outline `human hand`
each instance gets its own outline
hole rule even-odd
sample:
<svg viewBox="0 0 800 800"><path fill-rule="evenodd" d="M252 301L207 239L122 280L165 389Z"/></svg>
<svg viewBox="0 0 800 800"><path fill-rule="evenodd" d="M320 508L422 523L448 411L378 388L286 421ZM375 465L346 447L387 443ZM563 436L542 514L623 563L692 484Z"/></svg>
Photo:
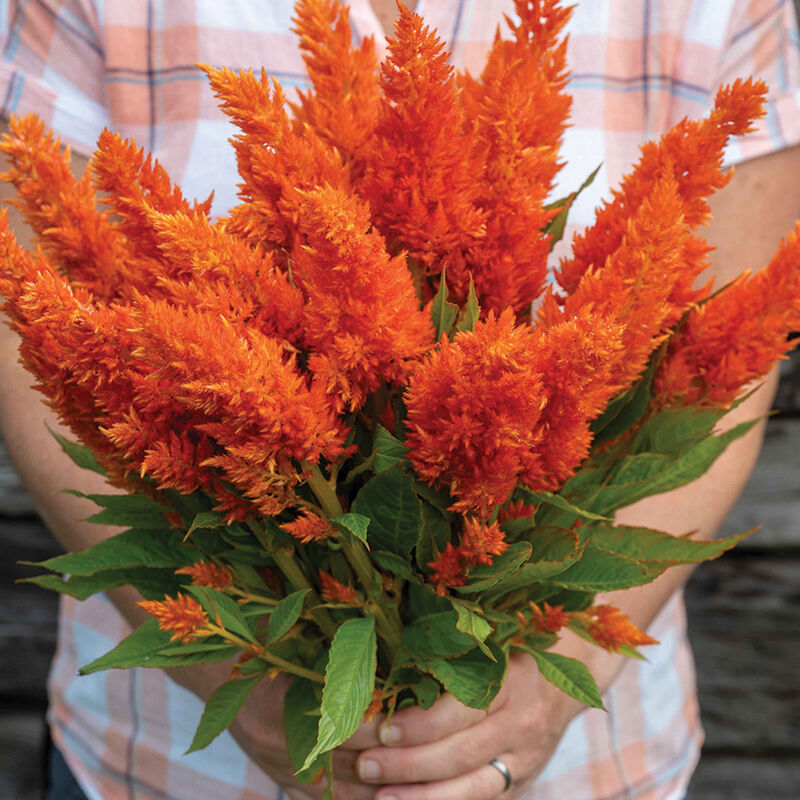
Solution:
<svg viewBox="0 0 800 800"><path fill-rule="evenodd" d="M333 774L354 785L359 779L375 787L374 800L484 800L516 797L532 783L551 757L568 723L583 706L542 679L531 656L514 653L510 658L507 678L488 712L465 707L451 695L444 695L430 709L410 708L394 713L389 728L378 718L377 741L375 726L362 726L346 746L365 749L353 759L354 751L336 752ZM499 770L488 763L498 757L508 768L514 781L508 791L504 791L505 779Z"/></svg>

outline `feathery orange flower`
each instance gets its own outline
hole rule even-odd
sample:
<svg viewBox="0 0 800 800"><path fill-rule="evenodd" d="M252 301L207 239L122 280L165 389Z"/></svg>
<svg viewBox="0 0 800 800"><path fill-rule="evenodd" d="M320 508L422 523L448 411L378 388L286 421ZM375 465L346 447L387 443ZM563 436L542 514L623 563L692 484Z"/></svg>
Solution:
<svg viewBox="0 0 800 800"><path fill-rule="evenodd" d="M172 631L171 641L179 640L186 644L199 636L207 635L202 630L208 623L208 616L199 603L194 599L179 592L175 598L165 596L164 601L139 601L137 604L157 619L160 630Z"/></svg>
<svg viewBox="0 0 800 800"><path fill-rule="evenodd" d="M507 521L532 517L536 513L537 506L531 505L524 502L524 500L518 500L506 504L499 512L498 520L501 524Z"/></svg>
<svg viewBox="0 0 800 800"><path fill-rule="evenodd" d="M302 245L294 250L292 273L294 280L306 299L304 314L304 338L310 352L308 368L326 388L336 405L354 410L360 407L368 394L376 389L382 381L403 383L412 363L433 344L433 330L429 315L419 309L411 276L402 257L389 258L382 238L371 226L368 206L347 193L332 187L324 187L305 193L299 212L299 229L303 237Z"/></svg>
<svg viewBox="0 0 800 800"><path fill-rule="evenodd" d="M337 531L327 520L309 511L304 511L293 521L281 524L280 527L304 544L329 538L336 535Z"/></svg>
<svg viewBox="0 0 800 800"><path fill-rule="evenodd" d="M445 545L445 550L438 554L437 558L427 564L431 572L430 579L434 586L437 593L444 596L448 587L463 586L466 582L466 566L460 550L449 542Z"/></svg>
<svg viewBox="0 0 800 800"><path fill-rule="evenodd" d="M676 177L685 221L693 230L707 221L709 210L705 198L727 183L732 174L721 171L724 147L731 136L742 135L752 130L753 123L764 114L763 102L767 89L763 82L737 80L717 92L714 108L706 119L699 121L683 120L662 136L658 143L649 142L643 146L640 160L613 193L613 200L604 204L597 213L595 224L573 238L572 257L563 260L557 273L557 281L567 294L573 293L587 269L602 269L606 260L619 246L626 233L628 221L648 194L653 183L664 170L665 165L670 164ZM683 287L687 294L690 287Z"/></svg>
<svg viewBox="0 0 800 800"><path fill-rule="evenodd" d="M465 126L455 76L442 42L423 22L422 18L400 5L400 15L396 23L395 37L388 40L389 55L382 65L382 90L380 116L366 158L366 172L360 193L372 204L374 221L389 243L395 241L434 272L441 271L440 259L452 251L466 248L484 232L485 215L476 205L476 175L480 174L483 162L470 131Z"/></svg>
<svg viewBox="0 0 800 800"><path fill-rule="evenodd" d="M10 132L0 144L0 149L9 159L9 171L0 175L0 179L13 183L20 198L11 202L22 212L54 266L66 274L74 284L88 289L102 297L113 298L124 286L136 283L136 272L132 268L134 259L124 236L112 221L109 211L98 209L89 169L80 180L74 177L71 170L69 148L62 152L60 143L34 114L20 118L12 116L9 123Z"/></svg>
<svg viewBox="0 0 800 800"><path fill-rule="evenodd" d="M355 588L344 585L328 573L320 569L319 576L321 584L320 597L326 602L339 602L347 604L354 604L358 599L358 593Z"/></svg>
<svg viewBox="0 0 800 800"><path fill-rule="evenodd" d="M302 192L324 185L345 188L349 186L348 172L338 151L322 140L310 126L294 127L286 111L284 93L276 81L271 90L269 81L263 69L259 80L251 71L236 73L230 70L205 67L212 89L221 102L222 109L243 132L232 139L237 158L238 169L243 181L240 190L241 204L233 209L224 224L225 229L256 246L268 245L291 248L295 232L297 205Z"/></svg>
<svg viewBox="0 0 800 800"><path fill-rule="evenodd" d="M800 311L800 223L782 243L768 265L756 274L744 274L728 287L689 313L685 323L673 338L654 382L655 402L662 408L671 404L727 407L751 381L765 376L774 364L796 345L797 341L789 341L788 335L797 330Z"/></svg>
<svg viewBox="0 0 800 800"><path fill-rule="evenodd" d="M223 591L232 585L233 579L228 569L221 567L210 561L197 561L193 565L182 567L175 571L175 574L184 574L190 577L194 586L205 586Z"/></svg>
<svg viewBox="0 0 800 800"><path fill-rule="evenodd" d="M372 136L378 117L380 93L377 60L373 37L365 37L357 50L353 45L353 35L349 20L349 8L337 0L298 0L295 6L294 31L300 38L300 46L313 91L299 92L300 104L291 103L296 126L308 125L325 141L338 150L357 175L361 172L362 151Z"/></svg>
<svg viewBox="0 0 800 800"><path fill-rule="evenodd" d="M476 175L479 207L487 211L486 235L475 241L463 259L448 263L448 276L457 297L465 297L471 274L482 307L499 312L510 305L520 318L528 315L531 303L540 293L545 279L550 241L541 231L557 210L546 210L543 206L559 168L558 151L572 98L566 93L566 40L561 33L572 11L553 0L514 0L519 23L510 22L512 39L501 39L498 33L479 82L465 75L461 79L466 116L486 154L484 173Z"/></svg>
<svg viewBox="0 0 800 800"><path fill-rule="evenodd" d="M491 565L494 556L502 555L508 547L504 534L497 521L486 524L473 517L465 518L464 530L461 536L459 548L462 559L471 566L476 566L482 564Z"/></svg>
<svg viewBox="0 0 800 800"><path fill-rule="evenodd" d="M563 605L550 606L545 600L542 607L530 601L530 605L532 616L531 623L535 628L553 633L556 633L564 627L568 625L574 615L570 612L566 612Z"/></svg>
<svg viewBox="0 0 800 800"><path fill-rule="evenodd" d="M590 608L576 616L582 617L588 622L587 629L590 636L602 647L613 652L619 652L622 646L636 647L641 645L658 644L658 641L654 639L636 627L625 614L615 607L604 605L599 605Z"/></svg>
<svg viewBox="0 0 800 800"><path fill-rule="evenodd" d="M536 335L528 325L516 325L512 310L507 310L497 319L492 312L470 332L460 332L451 342L444 338L438 349L421 362L412 375L406 393L409 456L418 475L429 484L447 486L456 501L452 508L461 511L473 511L485 519L493 507L504 502L519 480L537 469L539 458L537 448L544 434L539 422L546 400L532 345Z"/></svg>

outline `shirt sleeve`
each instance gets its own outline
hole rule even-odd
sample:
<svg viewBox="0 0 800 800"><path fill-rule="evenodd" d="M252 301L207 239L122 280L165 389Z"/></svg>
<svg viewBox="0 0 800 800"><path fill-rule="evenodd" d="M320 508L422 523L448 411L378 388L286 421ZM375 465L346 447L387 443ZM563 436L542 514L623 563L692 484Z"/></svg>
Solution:
<svg viewBox="0 0 800 800"><path fill-rule="evenodd" d="M37 113L75 152L85 155L92 154L98 133L109 123L106 95L104 52L96 0L44 0L40 2L11 1L4 6L9 9L0 23L5 44L0 69L0 96L2 100L2 115Z"/></svg>
<svg viewBox="0 0 800 800"><path fill-rule="evenodd" d="M715 85L728 84L738 78L757 77L769 86L766 114L750 135L732 140L726 152L726 163L734 164L784 149L800 143L800 39L794 4L789 0L778 2L764 2L760 0L736 0L731 14L725 45L721 53Z"/></svg>

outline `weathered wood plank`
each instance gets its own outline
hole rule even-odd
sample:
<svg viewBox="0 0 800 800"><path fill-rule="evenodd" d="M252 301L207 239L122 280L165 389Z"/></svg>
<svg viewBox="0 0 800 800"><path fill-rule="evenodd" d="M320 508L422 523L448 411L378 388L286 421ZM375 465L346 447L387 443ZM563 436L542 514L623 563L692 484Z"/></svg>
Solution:
<svg viewBox="0 0 800 800"><path fill-rule="evenodd" d="M0 709L0 797L10 800L42 800L44 784L44 752L45 730L44 710L39 708L25 709L5 709Z"/></svg>
<svg viewBox="0 0 800 800"><path fill-rule="evenodd" d="M797 800L800 784L800 757L749 758L741 755L703 756L692 780L687 800Z"/></svg>
<svg viewBox="0 0 800 800"><path fill-rule="evenodd" d="M35 511L32 501L24 488L3 444L0 439L0 516L33 516Z"/></svg>

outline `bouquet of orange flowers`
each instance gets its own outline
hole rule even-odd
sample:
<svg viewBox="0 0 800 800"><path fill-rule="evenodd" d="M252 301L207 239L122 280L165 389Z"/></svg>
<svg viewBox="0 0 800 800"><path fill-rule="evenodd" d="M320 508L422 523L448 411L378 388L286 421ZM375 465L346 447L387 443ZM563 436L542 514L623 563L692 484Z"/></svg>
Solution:
<svg viewBox="0 0 800 800"><path fill-rule="evenodd" d="M213 89L240 132L233 140L241 179L240 203L222 220L209 219L210 202L189 203L158 165L132 143L105 131L86 177L74 179L59 145L36 118L16 119L3 146L22 209L42 245L33 255L17 246L4 218L0 240L0 293L37 386L81 444L59 439L68 455L129 494L90 495L102 509L91 520L129 528L84 552L52 558L33 582L81 598L122 585L136 586L153 618L83 672L134 666L166 667L239 658L231 678L212 695L191 748L203 748L230 723L256 683L278 671L294 677L284 707L289 750L302 780L315 776L365 715L411 702L427 707L444 691L475 708L487 708L501 685L510 651L529 652L545 678L590 706L603 706L597 686L583 663L549 651L560 635L578 635L630 657L651 640L614 607L593 604L595 593L647 584L670 566L714 558L742 537L710 542L613 524L614 510L697 479L752 422L718 434L714 427L747 386L785 353L800 305L800 243L792 233L767 267L716 292L696 285L709 249L696 232L709 215L705 197L726 183L721 154L729 137L746 133L762 112L764 85L741 81L720 90L708 119L683 122L652 144L559 266L558 290L546 283L546 262L576 194L550 201L568 108L563 30L569 12L555 0L519 1L508 39L497 37L480 78L453 72L441 42L416 14L403 10L380 70L371 39L354 47L346 8L336 0L298 0L295 22L313 88L291 104L266 76L206 68Z"/></svg>

